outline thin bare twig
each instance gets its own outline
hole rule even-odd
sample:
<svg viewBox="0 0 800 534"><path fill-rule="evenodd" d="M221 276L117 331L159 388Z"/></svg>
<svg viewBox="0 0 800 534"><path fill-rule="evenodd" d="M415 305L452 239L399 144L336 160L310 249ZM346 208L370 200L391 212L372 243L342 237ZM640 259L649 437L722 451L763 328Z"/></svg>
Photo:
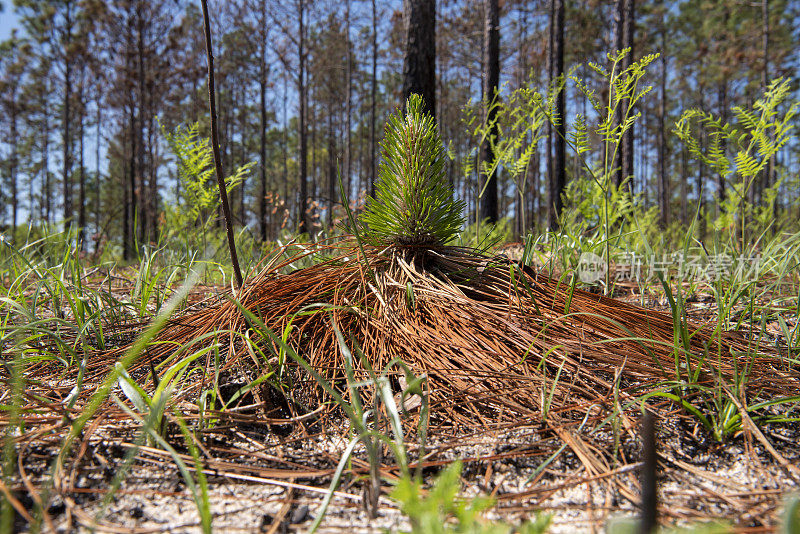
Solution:
<svg viewBox="0 0 800 534"><path fill-rule="evenodd" d="M203 15L206 48L208 67L208 86L211 128L211 137L216 175L226 227L226 232L237 289L244 285L235 245L231 215L223 173L219 148L216 107L215 100L213 55L207 1L201 0Z"/></svg>

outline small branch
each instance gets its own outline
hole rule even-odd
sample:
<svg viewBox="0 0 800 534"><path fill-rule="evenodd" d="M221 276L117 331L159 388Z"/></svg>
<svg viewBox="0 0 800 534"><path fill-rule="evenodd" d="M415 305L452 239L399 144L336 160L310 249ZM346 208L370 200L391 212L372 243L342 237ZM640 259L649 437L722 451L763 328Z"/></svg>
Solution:
<svg viewBox="0 0 800 534"><path fill-rule="evenodd" d="M208 11L207 0L201 0L208 67L208 86L211 128L211 138L216 175L222 206L231 258L237 289L241 288L243 281L236 250L233 231L232 220L222 168L219 147L215 100L214 77L213 58L211 36Z"/></svg>

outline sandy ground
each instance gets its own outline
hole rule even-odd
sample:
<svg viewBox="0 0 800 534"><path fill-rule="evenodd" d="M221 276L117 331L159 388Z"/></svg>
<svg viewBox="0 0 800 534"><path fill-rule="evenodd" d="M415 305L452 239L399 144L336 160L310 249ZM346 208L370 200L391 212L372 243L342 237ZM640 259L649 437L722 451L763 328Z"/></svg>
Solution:
<svg viewBox="0 0 800 534"><path fill-rule="evenodd" d="M551 533L602 532L610 520L636 517L636 506L629 496L638 497L638 455L635 439L621 440L622 454L629 463L611 467L610 474L590 476L584 464L568 449L562 452L533 484L528 480L544 459L540 454L526 454L526 449L540 439L534 430L520 429L508 433L467 437L454 447L452 439L433 445L438 460L466 459L462 478L464 495L493 494L498 503L488 517L515 523L539 513L552 514ZM659 498L661 515L670 523L701 517L716 518L768 532L774 530L785 496L800 492L800 487L757 442L751 449L742 437L722 446L703 440L692 442L677 440L669 428L660 428ZM169 457L153 449L143 450L116 494L104 508L103 497L124 447L105 441L99 434L77 473L72 491L55 497L47 508L57 532L90 532L94 517L96 532L200 532L198 509L182 476ZM259 458L253 462L251 473L207 470L210 508L215 532L306 532L317 514L330 477L276 479L252 474L270 463ZM361 506L362 480L347 476L324 519L320 532L408 532L410 525L389 496L382 497L379 516L372 520ZM345 444L340 435L333 434L295 442L294 448L281 445L283 461L308 464L313 447L330 454L320 454L318 464L330 468ZM798 428L767 428L767 433L787 461L800 466ZM265 443L264 448L254 447L254 455L280 445ZM431 481L435 468L425 471ZM607 437L599 436L594 443L602 443ZM31 473L43 470L32 465ZM24 521L19 523L19 530L26 529Z"/></svg>

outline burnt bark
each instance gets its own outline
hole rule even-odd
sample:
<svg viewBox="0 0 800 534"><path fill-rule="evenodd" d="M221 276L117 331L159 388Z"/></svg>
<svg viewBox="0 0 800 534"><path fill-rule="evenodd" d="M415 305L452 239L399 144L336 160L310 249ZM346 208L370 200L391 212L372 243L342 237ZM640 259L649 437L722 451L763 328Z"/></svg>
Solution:
<svg viewBox="0 0 800 534"><path fill-rule="evenodd" d="M562 195L566 182L566 150L565 141L566 132L565 117L565 97L564 90L559 90L556 98L555 113L559 120L559 124L555 128L555 135L553 139L553 145L554 149L552 171L549 193L549 226L552 230L558 227L558 222L563 206ZM564 76L564 0L551 0L553 5L551 13L553 17L551 24L553 29L553 65L551 83L555 83Z"/></svg>
<svg viewBox="0 0 800 534"><path fill-rule="evenodd" d="M138 109L135 134L137 138L136 167L135 173L137 196L136 210L138 223L137 235L140 243L144 243L147 239L147 231L149 211L145 191L145 153L144 132L145 126L144 107L145 97L144 38L144 14L140 8L137 13L136 53L137 63L137 89Z"/></svg>
<svg viewBox="0 0 800 534"><path fill-rule="evenodd" d="M305 0L298 0L298 17L299 27L298 50L298 64L297 83L299 99L299 139L300 143L299 154L300 163L299 168L298 230L301 234L309 232L310 226L308 210L307 154L307 131L306 124L307 102L308 95L305 80L306 60L305 53L305 30L304 26L305 6Z"/></svg>
<svg viewBox="0 0 800 534"><path fill-rule="evenodd" d="M370 172L369 195L373 198L375 195L376 169L376 110L377 88L377 56L378 52L377 41L377 23L376 0L371 0L372 28L372 55L371 80L370 121Z"/></svg>
<svg viewBox="0 0 800 534"><path fill-rule="evenodd" d="M346 13L345 17L346 21L345 25L346 31L346 89L347 93L346 102L346 144L344 157L345 163L345 177L343 184L345 188L346 196L349 197L351 193L349 189L349 185L352 177L352 80L353 76L352 67L352 56L350 34L351 25L350 16L350 0L346 0ZM335 199L331 198L332 204Z"/></svg>
<svg viewBox="0 0 800 534"><path fill-rule="evenodd" d="M44 220L48 225L51 221L51 216L52 208L51 204L52 192L51 177L49 167L49 141L50 137L49 116L49 107L47 104L48 85L45 79L45 90L42 92L40 104L42 108L43 117L42 128L42 163L44 183Z"/></svg>
<svg viewBox="0 0 800 534"><path fill-rule="evenodd" d="M262 2L260 10L262 30L261 31L259 77L259 98L260 120L259 130L260 138L259 152L260 160L259 215L259 220L260 238L263 243L267 240L267 199L266 156L266 137L267 121L266 98L267 79L266 64L267 39L266 24L266 2Z"/></svg>
<svg viewBox="0 0 800 534"><path fill-rule="evenodd" d="M486 120L491 126L489 135L490 139L483 140L481 160L491 165L495 158L492 142L498 138L498 127L496 123L496 110L495 101L499 87L499 74L500 70L499 51L499 9L498 0L484 0L484 23L483 94L486 105ZM481 219L491 223L496 223L498 219L498 200L497 171L496 166L490 176L486 177L481 200Z"/></svg>
<svg viewBox="0 0 800 534"><path fill-rule="evenodd" d="M328 201L327 224L329 231L333 226L333 214L336 203L336 168L335 155L336 151L333 120L333 113L328 112L327 137L327 149L328 155L327 164L328 170L327 174L328 190Z"/></svg>
<svg viewBox="0 0 800 534"><path fill-rule="evenodd" d="M634 48L635 8L634 4L635 0L616 0L616 46L618 50L629 48L629 52L622 61L622 69L628 69L633 63ZM623 134L619 148L619 165L614 182L619 188L624 180L628 179L628 190L633 193L634 155L634 128L632 124L629 129ZM617 109L617 124L622 124L626 116L630 115L626 101L621 101Z"/></svg>
<svg viewBox="0 0 800 534"><path fill-rule="evenodd" d="M11 190L11 199L12 217L11 236L13 240L17 234L18 216L18 182L17 178L18 156L18 137L17 132L18 112L16 98L16 86L12 90L10 105L10 139L11 152L9 160L9 170Z"/></svg>
<svg viewBox="0 0 800 534"><path fill-rule="evenodd" d="M667 146L665 121L666 119L666 91L667 63L666 54L662 53L661 58L659 114L658 155L659 191L660 221L661 226L664 228L669 224L670 216L670 198L671 194L669 180L666 169L666 144ZM662 51L666 50L666 45L665 32L661 31L661 45Z"/></svg>
<svg viewBox="0 0 800 534"><path fill-rule="evenodd" d="M73 214L72 197L72 152L71 148L72 94L72 64L69 50L65 50L65 70L64 77L62 147L63 151L63 164L62 171L63 191L64 229L68 230L71 223ZM65 21L65 47L69 47L72 40L72 5L70 1L66 4Z"/></svg>
<svg viewBox="0 0 800 534"><path fill-rule="evenodd" d="M79 188L78 245L81 250L85 250L85 244L86 234L85 230L87 222L86 211L86 176L84 158L85 116L85 102L84 95L85 73L85 65L81 66L81 79L78 91L78 110L80 114L78 123L79 127L78 137L79 141Z"/></svg>
<svg viewBox="0 0 800 534"><path fill-rule="evenodd" d="M406 31L406 42L403 72L403 107L411 94L418 94L422 96L424 104L423 111L430 114L435 119L436 102L435 97L435 60L436 56L435 33L435 25L436 15L435 0L404 0L404 19Z"/></svg>

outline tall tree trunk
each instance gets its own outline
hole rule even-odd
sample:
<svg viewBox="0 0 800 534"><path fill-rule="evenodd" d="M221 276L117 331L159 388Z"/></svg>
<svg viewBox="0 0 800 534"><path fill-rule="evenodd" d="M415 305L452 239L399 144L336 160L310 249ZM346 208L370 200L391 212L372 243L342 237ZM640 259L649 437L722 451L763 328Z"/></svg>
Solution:
<svg viewBox="0 0 800 534"><path fill-rule="evenodd" d="M404 0L404 19L406 34L405 45L406 43L403 71L403 109L408 98L413 93L421 95L424 102L423 110L435 118L436 103L435 94L435 62L436 58L435 27L436 13L435 0Z"/></svg>
<svg viewBox="0 0 800 534"><path fill-rule="evenodd" d="M630 52L625 58L623 64L626 69L632 65L634 56L635 9L635 0L625 0L624 48L630 48ZM624 149L624 155L622 164L624 176L629 179L629 190L633 195L634 187L634 127L632 124L630 128L626 133L623 139ZM630 109L629 114L634 113Z"/></svg>
<svg viewBox="0 0 800 534"><path fill-rule="evenodd" d="M123 259L127 260L132 259L135 253L135 243L137 242L135 221L136 219L137 195L136 188L136 153L137 149L136 134L135 103L134 95L131 90L129 97L129 138L130 148L128 164L128 174L127 195L124 212L123 255Z"/></svg>
<svg viewBox="0 0 800 534"><path fill-rule="evenodd" d="M492 124L489 135L493 143L497 138L499 129L496 123L496 108L494 104L499 87L499 74L500 70L499 55L499 9L498 0L484 0L484 23L483 94L487 108L485 112L487 123ZM486 178L486 182L481 200L481 219L486 220L490 223L496 223L498 219L498 199L497 168ZM487 164L491 165L495 157L491 141L488 139L483 142L481 160Z"/></svg>
<svg viewBox="0 0 800 534"><path fill-rule="evenodd" d="M761 0L762 24L762 32L763 66L761 77L762 92L765 92L769 83L769 4L768 0ZM775 160L774 156L768 159L764 172L763 181L765 188L771 186L773 178L772 176Z"/></svg>
<svg viewBox="0 0 800 534"><path fill-rule="evenodd" d="M726 76L723 76L723 79L719 82L718 91L719 115L723 123L726 123L728 119L728 81ZM725 176L720 172L717 177L718 207L721 208L721 204L725 201L726 195L726 187ZM723 155L727 152L727 143L724 137L720 140L720 148Z"/></svg>
<svg viewBox="0 0 800 534"><path fill-rule="evenodd" d="M285 207L289 208L289 186L288 163L288 138L289 124L287 107L288 97L288 76L285 71L283 76L284 84L283 113L282 157L283 191L283 199Z"/></svg>
<svg viewBox="0 0 800 534"><path fill-rule="evenodd" d="M622 68L627 69L632 65L634 52L633 46L635 22L635 15L634 0L616 0L616 48L621 50L629 47L630 50L623 60ZM622 137L619 149L620 158L618 171L615 177L615 184L618 188L625 179L629 179L628 186L629 191L633 194L634 152L633 146L634 130L632 124ZM618 104L617 113L617 124L622 124L630 112L625 101Z"/></svg>
<svg viewBox="0 0 800 534"><path fill-rule="evenodd" d="M137 138L136 170L135 175L137 193L136 214L138 218L138 243L143 243L147 240L146 231L148 219L147 206L145 191L145 156L144 135L145 79L144 56L144 30L145 18L140 5L137 11L137 70L138 103L137 124L135 134Z"/></svg>
<svg viewBox="0 0 800 534"><path fill-rule="evenodd" d="M370 197L375 197L376 167L376 111L377 89L377 56L378 52L377 43L377 23L376 0L371 0L372 26L372 59L371 82L370 119L370 174L369 193Z"/></svg>
<svg viewBox="0 0 800 534"><path fill-rule="evenodd" d="M68 229L72 221L73 212L72 201L72 169L71 138L70 127L71 123L72 79L72 66L69 50L64 49L65 65L63 107L63 134L62 139L63 147L63 169L62 178L63 182L64 216L64 230ZM65 16L65 48L70 46L72 39L72 23L71 2L67 2Z"/></svg>
<svg viewBox="0 0 800 534"><path fill-rule="evenodd" d="M318 118L317 114L318 110L316 103L314 88L312 86L308 99L311 103L307 107L307 124L310 124L309 133L309 138L311 150L311 161L309 181L310 190L308 196L312 203L309 207L309 222L313 225L313 217L315 213L315 205L314 203L317 199L318 173L319 172L317 160L318 152L317 136L318 130Z"/></svg>
<svg viewBox="0 0 800 534"><path fill-rule="evenodd" d="M101 237L100 234L100 215L102 180L100 166L101 127L102 123L102 109L99 90L98 89L96 104L96 134L95 157L96 168L95 173L95 184L94 182L95 193L94 202L95 200L94 213L95 219L94 224L95 236L94 253L97 255Z"/></svg>
<svg viewBox="0 0 800 534"><path fill-rule="evenodd" d="M666 228L669 223L670 217L670 199L671 195L669 183L669 178L666 171L666 129L665 125L666 113L666 93L667 61L665 52L666 46L665 31L661 31L661 46L662 50L661 63L659 115L658 150L659 190L660 220L662 228Z"/></svg>
<svg viewBox="0 0 800 534"><path fill-rule="evenodd" d="M328 111L328 148L327 146L328 158L327 162L328 170L327 174L328 182L328 199L327 226L330 232L333 226L333 214L336 203L336 182L335 145L333 121L333 105Z"/></svg>
<svg viewBox="0 0 800 534"><path fill-rule="evenodd" d="M552 196L554 168L553 151L553 142L554 130L552 121L547 121L547 127L545 151L546 173L546 195L547 199L546 222L549 228L553 228L550 221L554 219L553 213L555 208ZM554 40L555 20L556 16L555 11L555 0L550 0L548 8L549 25L548 32L547 71L547 83L553 88L555 77Z"/></svg>
<svg viewBox="0 0 800 534"><path fill-rule="evenodd" d="M540 177L540 157L538 143L535 148L533 157L531 163L531 186L529 187L530 195L529 208L527 213L535 214L528 224L532 226L540 224L541 200L539 197ZM523 227L522 235L525 235L528 229Z"/></svg>
<svg viewBox="0 0 800 534"><path fill-rule="evenodd" d="M266 66L267 37L266 24L266 2L261 2L261 30L259 77L259 97L260 119L259 131L260 135L260 179L259 202L259 221L260 237L262 242L266 242L267 238L267 203L266 199L267 191L266 166L266 131L267 125L266 92L267 81Z"/></svg>
<svg viewBox="0 0 800 534"><path fill-rule="evenodd" d="M42 109L43 116L42 129L42 165L44 184L44 220L47 225L51 222L51 200L52 196L51 187L51 179L49 167L49 140L50 136L49 123L49 108L47 100L49 86L47 81L45 80L40 104Z"/></svg>
<svg viewBox="0 0 800 534"><path fill-rule="evenodd" d="M350 0L346 0L345 30L346 38L346 90L347 94L346 99L346 145L344 158L345 160L346 178L342 181L346 188L345 195L349 198L351 194L349 186L352 178L352 57L350 31ZM331 199L332 203L335 200Z"/></svg>
<svg viewBox="0 0 800 534"><path fill-rule="evenodd" d="M310 224L308 216L307 151L306 115L307 105L307 90L305 82L305 31L304 26L305 0L298 0L298 12L299 28L298 51L299 64L297 78L299 102L299 139L300 143L299 187L298 220L299 226L298 230L301 234L310 231Z"/></svg>
<svg viewBox="0 0 800 534"><path fill-rule="evenodd" d="M17 131L17 114L16 87L11 87L12 91L10 105L10 135L9 140L11 148L11 152L9 160L9 174L11 189L12 218L11 235L12 240L16 238L18 221L18 183L17 179L18 151L17 147L19 142Z"/></svg>
<svg viewBox="0 0 800 534"><path fill-rule="evenodd" d="M728 77L724 63L721 67L721 78L718 83L718 114L724 124L728 119ZM725 176L721 173L717 175L717 212L721 211L722 205L726 197ZM723 43L729 40L728 34L729 14L727 7L723 6L722 31L720 39ZM724 137L720 141L720 146L723 156L727 151L727 143Z"/></svg>
<svg viewBox="0 0 800 534"><path fill-rule="evenodd" d="M159 228L158 224L159 204L158 177L156 162L156 158L158 145L154 137L156 130L154 122L156 117L155 102L151 85L147 93L147 128L148 192L148 232L151 238L154 242L158 242L159 238Z"/></svg>
<svg viewBox="0 0 800 534"><path fill-rule="evenodd" d="M566 184L566 177L565 160L566 156L565 145L566 128L565 121L565 90L560 90L556 98L556 114L559 119L559 123L556 127L556 134L553 140L554 144L553 171L549 197L550 209L549 225L552 230L558 227L558 222L562 209L562 193ZM564 0L550 0L554 3L553 10L554 17L553 24L553 47L554 79L557 80L564 76Z"/></svg>
<svg viewBox="0 0 800 534"><path fill-rule="evenodd" d="M240 124L240 141L239 145L240 151L238 166L246 165L248 156L246 145L246 138L248 135L247 127L249 118L244 111L247 105L247 95L244 87L241 87L241 95L242 109L239 114ZM239 222L243 227L247 225L246 203L245 205L246 197L247 183L246 176L238 189L239 193Z"/></svg>
<svg viewBox="0 0 800 534"><path fill-rule="evenodd" d="M85 108L84 95L85 73L85 64L81 64L81 78L78 93L79 130L79 193L78 242L81 250L85 250L86 229L86 176L84 160Z"/></svg>
<svg viewBox="0 0 800 534"><path fill-rule="evenodd" d="M680 194L681 198L680 203L680 218L683 225L688 225L688 216L687 209L689 190L689 183L687 150L685 146L681 146L680 179Z"/></svg>

